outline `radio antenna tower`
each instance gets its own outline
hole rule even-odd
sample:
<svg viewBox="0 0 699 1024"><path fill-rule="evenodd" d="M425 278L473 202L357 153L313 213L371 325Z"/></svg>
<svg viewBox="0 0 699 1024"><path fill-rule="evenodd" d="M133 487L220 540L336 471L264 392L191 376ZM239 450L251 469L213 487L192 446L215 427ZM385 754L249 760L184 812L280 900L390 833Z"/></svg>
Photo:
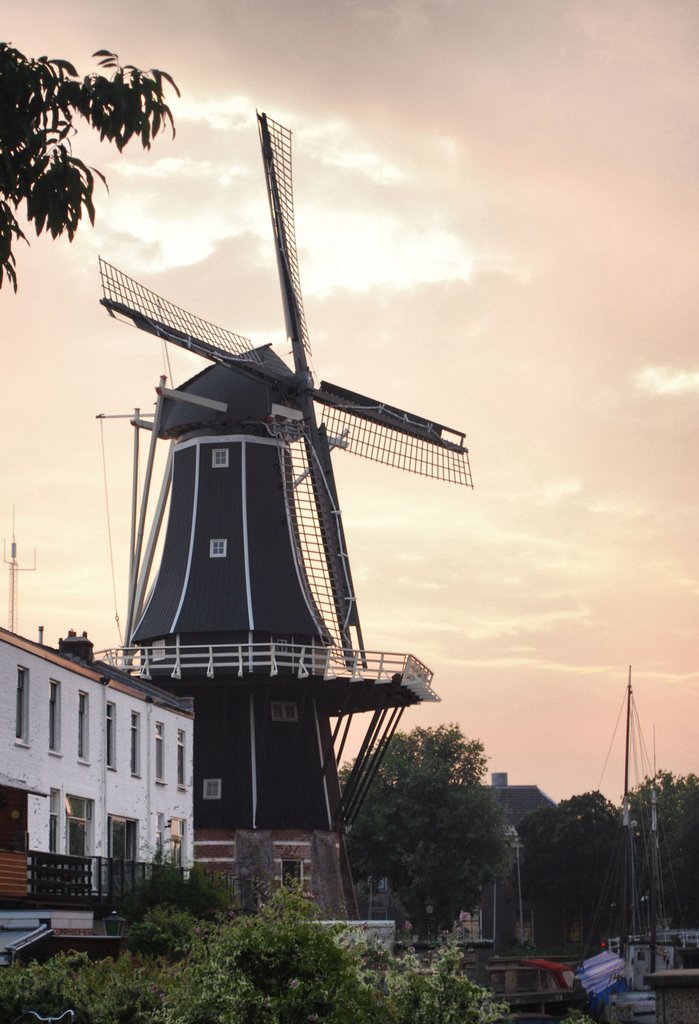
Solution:
<svg viewBox="0 0 699 1024"><path fill-rule="evenodd" d="M13 505L12 541L10 548L10 558L6 558L6 541L3 542L4 560L9 569L8 628L10 632L16 632L18 619L18 582L17 578L20 571L36 571L36 549L34 549L34 564L32 568L20 567L17 558L17 546L15 536L15 509Z"/></svg>

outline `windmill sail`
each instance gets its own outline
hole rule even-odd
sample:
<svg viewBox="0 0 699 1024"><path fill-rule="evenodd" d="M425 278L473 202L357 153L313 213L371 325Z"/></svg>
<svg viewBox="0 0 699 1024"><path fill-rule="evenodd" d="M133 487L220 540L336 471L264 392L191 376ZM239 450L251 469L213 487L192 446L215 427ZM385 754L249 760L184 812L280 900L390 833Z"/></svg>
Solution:
<svg viewBox="0 0 699 1024"><path fill-rule="evenodd" d="M391 406L323 381L314 392L315 399L323 406L326 429L337 447L375 461L421 475L473 487L464 434Z"/></svg>
<svg viewBox="0 0 699 1024"><path fill-rule="evenodd" d="M103 292L102 303L114 317L131 320L137 327L215 362L230 363L231 357L257 365L261 363L259 353L249 339L213 324L183 309L149 289L99 257L99 266Z"/></svg>
<svg viewBox="0 0 699 1024"><path fill-rule="evenodd" d="M279 267L288 337L299 343L304 353L310 356L310 345L303 306L295 235L292 172L291 131L268 118L265 113L258 115L259 131ZM297 364L300 355L295 352Z"/></svg>

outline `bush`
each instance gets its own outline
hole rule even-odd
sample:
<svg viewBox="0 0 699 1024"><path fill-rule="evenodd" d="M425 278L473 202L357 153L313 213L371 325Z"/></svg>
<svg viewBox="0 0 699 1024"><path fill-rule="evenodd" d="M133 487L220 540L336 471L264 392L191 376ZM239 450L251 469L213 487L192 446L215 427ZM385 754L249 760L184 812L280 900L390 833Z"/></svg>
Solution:
<svg viewBox="0 0 699 1024"><path fill-rule="evenodd" d="M461 971L461 957L456 947L445 946L431 972L423 972L413 956L398 961L380 946L369 946L341 926L328 927L319 921L317 908L301 893L278 890L256 917L228 916L213 922L196 921L188 912L167 907L153 909L131 928L130 943L145 959L91 962L85 954L59 955L44 965L14 966L0 972L0 1024L10 1024L29 1006L43 1015L56 1015L72 1007L80 1024L394 1024L490 1024L508 1009L495 1003L491 992L472 984Z"/></svg>
<svg viewBox="0 0 699 1024"><path fill-rule="evenodd" d="M460 952L454 945L446 945L440 952L431 972L421 971L419 961L412 955L392 963L387 972L385 982L396 1024L488 1024L501 1019L510 1011L506 1004L496 1002L492 992L471 982L463 972Z"/></svg>
<svg viewBox="0 0 699 1024"><path fill-rule="evenodd" d="M173 960L185 955L194 937L197 919L187 911L178 910L168 906L157 906L146 912L141 921L131 924L128 931L126 942L129 953L142 957L159 957Z"/></svg>
<svg viewBox="0 0 699 1024"><path fill-rule="evenodd" d="M33 962L26 966L16 964L0 971L0 1024L10 1024L27 1009L32 1009L44 1016L56 1016L70 1008L76 1011L79 1024L154 1024L154 1013L161 1004L162 981L159 970L149 965L134 965L129 958L91 962L85 953L60 954L44 964Z"/></svg>
<svg viewBox="0 0 699 1024"><path fill-rule="evenodd" d="M212 927L197 937L186 961L182 963L165 998L163 1016L167 1024L227 1024L233 1022L264 1024L307 1024L316 1020L332 1024L376 1024L387 1019L380 1014L377 992L363 981L359 954L340 945L334 929L320 925L316 908L301 893L276 892L256 917L239 918Z"/></svg>
<svg viewBox="0 0 699 1024"><path fill-rule="evenodd" d="M228 909L231 902L231 891L228 881L222 876L213 874L195 865L186 877L178 867L163 859L155 859L148 877L137 883L132 892L125 896L120 903L119 909L128 922L141 922L148 912L157 907L170 907L185 911L197 919L212 920Z"/></svg>

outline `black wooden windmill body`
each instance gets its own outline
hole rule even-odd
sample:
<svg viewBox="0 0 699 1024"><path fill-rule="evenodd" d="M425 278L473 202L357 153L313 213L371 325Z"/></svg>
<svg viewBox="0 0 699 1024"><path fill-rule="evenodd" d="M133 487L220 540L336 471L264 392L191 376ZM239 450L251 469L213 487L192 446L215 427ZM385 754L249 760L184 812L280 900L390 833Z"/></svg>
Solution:
<svg viewBox="0 0 699 1024"><path fill-rule="evenodd" d="M139 673L195 700L194 789L195 857L248 878L264 874L280 876L280 862L303 862L313 892L327 913L352 912L351 893L342 870L342 836L358 809L405 707L437 698L431 686L432 673L413 656L368 652L364 648L330 458L335 447L413 472L470 485L470 469L463 434L328 383L315 384L308 361L310 351L299 282L291 185L291 135L263 114L258 119L293 370L271 351L183 311L101 261L103 303L110 313L207 358L212 364L175 390L159 387L140 511L134 499L127 640L122 656ZM145 543L145 526L156 439L171 441L165 482L153 512L149 539ZM341 790L337 770L351 723L357 713L367 713L368 723L351 776ZM169 510L157 574L150 580L154 554L168 499Z"/></svg>

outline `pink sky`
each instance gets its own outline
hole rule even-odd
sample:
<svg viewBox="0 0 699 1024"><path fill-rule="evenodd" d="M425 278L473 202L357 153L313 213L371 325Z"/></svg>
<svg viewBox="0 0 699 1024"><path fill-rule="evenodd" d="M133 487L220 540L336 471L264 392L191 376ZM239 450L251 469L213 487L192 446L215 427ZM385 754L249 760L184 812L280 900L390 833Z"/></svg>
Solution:
<svg viewBox="0 0 699 1024"><path fill-rule="evenodd" d="M97 191L98 220L72 245L42 239L18 250L20 291L0 291L3 396L0 438L0 533L10 540L14 504L20 565L30 566L37 547L38 572L20 574L19 631L33 638L41 623L51 643L71 629L87 629L99 648L118 644L107 535L99 414L151 408L163 358L156 340L110 321L99 305L98 254L195 313L284 351L283 323L254 117L256 107L294 130L297 235L307 319L318 373L333 381L467 431L476 490L460 490L338 455L335 462L367 647L415 653L433 669L442 702L409 712L406 726L455 721L484 743L492 768L559 798L599 787L614 800L621 790L620 750L605 764L630 665L648 747L656 744L658 765L682 774L698 770L699 674L697 643L699 564L697 285L697 16L692 4L628 2L361 0L327 3L99 3L34 1L3 15L3 37L28 54L66 57L86 73L94 50L110 47L127 63L168 69L181 87L175 142L163 135L150 152L113 153L82 132L74 149L107 174L110 192ZM104 434L119 613L124 620L132 439L126 421L107 421ZM178 353L171 357L175 385L197 366Z"/></svg>

